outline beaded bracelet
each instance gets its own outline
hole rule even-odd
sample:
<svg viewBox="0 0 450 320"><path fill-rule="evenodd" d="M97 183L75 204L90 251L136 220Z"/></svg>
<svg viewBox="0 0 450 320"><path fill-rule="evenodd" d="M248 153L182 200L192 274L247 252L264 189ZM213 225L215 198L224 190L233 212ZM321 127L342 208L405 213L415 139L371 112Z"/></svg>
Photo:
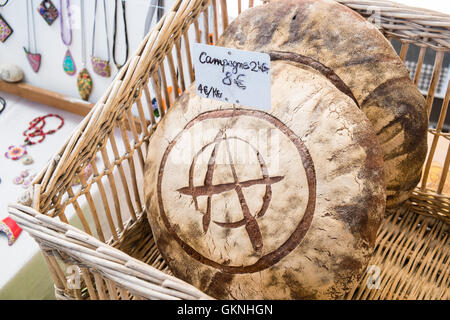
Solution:
<svg viewBox="0 0 450 320"><path fill-rule="evenodd" d="M12 145L8 149L5 153L5 157L9 159L16 160L22 159L23 164L28 165L33 163L33 159L29 156L23 158L27 153L26 146L34 145L34 144L42 142L48 134L52 134L61 128L64 124L64 119L60 116L56 114L49 114L35 118L29 123L29 127L22 133L26 137L23 145L16 146ZM58 118L61 122L57 128L46 131L43 130L46 124L45 119L51 117ZM35 137L40 137L40 139L36 141L32 141L30 140Z"/></svg>
<svg viewBox="0 0 450 320"><path fill-rule="evenodd" d="M40 143L45 139L46 135L55 133L58 130L64 125L64 119L60 116L56 114L48 114L44 116L37 117L30 122L28 129L23 132L23 134L26 138L25 140L25 144L30 145L37 144L35 143ZM51 117L56 117L61 121L59 126L55 129L51 129L46 132L42 131L46 124L45 119ZM30 138L38 137L38 136L42 137L36 141L31 141ZM33 128L35 131L30 132Z"/></svg>

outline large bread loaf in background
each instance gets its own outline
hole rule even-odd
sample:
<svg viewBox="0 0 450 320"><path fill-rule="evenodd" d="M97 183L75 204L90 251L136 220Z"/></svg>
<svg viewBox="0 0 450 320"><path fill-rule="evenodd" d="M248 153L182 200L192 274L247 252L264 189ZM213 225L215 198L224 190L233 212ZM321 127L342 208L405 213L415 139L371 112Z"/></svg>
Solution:
<svg viewBox="0 0 450 320"><path fill-rule="evenodd" d="M269 52L274 51L294 52L318 61L335 72L351 90L359 105L373 125L383 150L387 188L387 207L393 209L407 199L420 179L422 166L426 156L427 148L426 132L428 124L425 100L410 80L408 71L390 44L376 28L359 15L350 9L333 1L321 0L281 0L247 10L234 20L223 34L217 45L245 50Z"/></svg>
<svg viewBox="0 0 450 320"><path fill-rule="evenodd" d="M213 297L224 299L332 299L341 298L358 283L359 278L365 271L373 250L376 236L385 208L385 190L382 153L372 125L343 87L339 89L339 79L327 77L323 70L298 63L301 59L295 55L282 56L288 60L271 62L271 111L267 112L198 97L195 84L188 88L169 110L150 139L146 164L144 187L148 218L158 247L175 276L189 282Z"/></svg>

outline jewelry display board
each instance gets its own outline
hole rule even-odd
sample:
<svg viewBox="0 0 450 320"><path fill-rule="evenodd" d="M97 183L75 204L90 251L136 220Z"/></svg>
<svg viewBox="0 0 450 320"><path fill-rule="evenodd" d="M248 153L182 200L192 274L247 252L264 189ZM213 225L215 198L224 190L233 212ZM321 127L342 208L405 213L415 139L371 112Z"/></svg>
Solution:
<svg viewBox="0 0 450 320"><path fill-rule="evenodd" d="M75 99L84 99L92 103L98 101L107 89L121 67L126 64L128 58L140 44L144 34L149 7L153 6L157 9L149 27L156 25L157 15L161 16L165 12L161 9L170 7L175 0L158 1L154 5L150 2L133 0L97 1L96 29L94 34L95 1L84 1L85 8L83 15L80 0L39 0L19 1L15 0L5 1L1 0L0 5L1 24L0 49L0 65L6 64L20 67L24 74L23 82L36 88L40 88ZM108 61L109 68L101 68L102 62L97 59ZM94 64L90 62L92 51L95 55ZM13 91L23 92L22 87ZM8 92L13 89L8 85ZM68 69L66 73L62 65ZM99 68L103 70L96 73Z"/></svg>

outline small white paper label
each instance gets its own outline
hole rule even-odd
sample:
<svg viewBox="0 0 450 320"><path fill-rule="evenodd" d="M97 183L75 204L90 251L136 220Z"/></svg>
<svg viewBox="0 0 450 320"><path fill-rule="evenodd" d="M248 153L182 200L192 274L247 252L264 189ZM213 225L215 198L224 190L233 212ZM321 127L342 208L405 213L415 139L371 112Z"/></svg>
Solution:
<svg viewBox="0 0 450 320"><path fill-rule="evenodd" d="M270 56L264 53L247 51L215 46L196 43L193 46L193 56L196 82L197 94L202 97L224 101L235 104L257 108L262 110L269 111L271 106L270 93Z"/></svg>

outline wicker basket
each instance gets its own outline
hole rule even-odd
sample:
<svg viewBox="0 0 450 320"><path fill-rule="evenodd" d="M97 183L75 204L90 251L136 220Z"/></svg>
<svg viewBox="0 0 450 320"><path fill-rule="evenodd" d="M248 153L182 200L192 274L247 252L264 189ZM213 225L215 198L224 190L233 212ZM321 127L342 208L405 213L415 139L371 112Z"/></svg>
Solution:
<svg viewBox="0 0 450 320"><path fill-rule="evenodd" d="M109 88L93 109L78 126L68 140L36 178L32 187L21 198L18 203L9 205L9 212L25 230L33 236L39 245L53 277L57 299L204 299L209 297L190 285L172 276L156 246L147 221L143 201L142 179L149 138L157 126L151 102L154 96L161 107L164 101L168 108L178 95L178 87L182 92L194 79L189 46L194 41L208 43L211 32L215 41L229 22L226 0L178 0L147 36L113 81ZM447 175L450 163L449 133L442 132L450 96L450 83L445 83L447 89L436 128L428 130L432 138L421 182L407 203L384 222L378 234L376 250L367 272L356 289L348 295L347 299L448 299L450 283L449 274L449 248L450 196L443 191L448 187ZM400 56L404 61L410 42L421 47L414 80L417 85L426 50L436 51L434 67L426 101L430 112L445 53L450 51L450 16L426 10L405 7L385 1L340 0L346 5L372 20L375 11L378 26L387 37L399 39L402 43ZM434 185L429 184L433 160L438 151L444 151L443 167ZM254 4L252 0L242 2L238 0L238 12ZM87 179L81 172L91 163L93 175ZM73 187L72 182L79 177L81 187ZM71 225L77 219L83 231ZM159 108L160 115L164 117L164 109ZM176 90L170 93L170 85Z"/></svg>

